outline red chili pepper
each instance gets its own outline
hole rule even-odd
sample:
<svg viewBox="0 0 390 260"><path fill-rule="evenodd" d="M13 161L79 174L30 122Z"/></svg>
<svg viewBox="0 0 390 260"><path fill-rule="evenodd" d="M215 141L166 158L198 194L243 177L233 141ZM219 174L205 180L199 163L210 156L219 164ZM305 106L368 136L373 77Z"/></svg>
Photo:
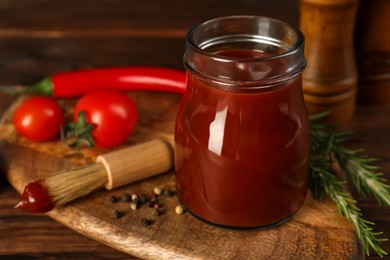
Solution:
<svg viewBox="0 0 390 260"><path fill-rule="evenodd" d="M186 77L185 72L173 69L157 67L113 67L111 68L100 68L61 73L45 78L41 81L27 89L26 93L32 93L53 96L59 98L64 98L81 96L91 91L106 89L114 89L127 91L138 90L148 90L170 92L184 94L186 87Z"/></svg>

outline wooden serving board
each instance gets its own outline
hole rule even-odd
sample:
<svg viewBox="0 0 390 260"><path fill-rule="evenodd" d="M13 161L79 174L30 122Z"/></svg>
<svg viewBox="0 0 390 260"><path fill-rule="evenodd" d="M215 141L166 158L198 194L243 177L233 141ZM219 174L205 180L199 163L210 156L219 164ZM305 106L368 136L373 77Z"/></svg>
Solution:
<svg viewBox="0 0 390 260"><path fill-rule="evenodd" d="M160 201L165 213L157 217L153 215L153 210L144 206L135 211L130 209L130 204L120 201L114 204L109 201L111 194L120 197L126 193L148 194L157 186L174 189L175 185L174 173L170 172L159 176L148 179L111 191L99 190L62 208L56 208L47 214L57 221L82 234L121 251L141 258L152 259L355 259L364 258L363 249L350 223L340 216L334 204L329 199L318 203L309 194L303 207L288 221L276 227L266 229L234 230L217 227L204 223L188 213L177 215L174 209L179 203L176 197L161 197ZM40 179L53 172L69 169L77 165L93 162L97 155L108 150L83 148L79 151L72 150L58 140L44 143L31 142L17 135L11 123L12 112L20 100L19 98L4 115L0 124L1 158L5 162L7 178L20 194L27 183ZM132 95L140 109L139 126L126 145L132 145L155 137L155 131L172 134L180 97L174 94L137 92ZM125 213L122 218L116 219L111 214L115 208ZM149 227L141 224L141 218L147 218L154 221ZM123 158L124 163L132 158ZM143 130L152 129L149 134Z"/></svg>

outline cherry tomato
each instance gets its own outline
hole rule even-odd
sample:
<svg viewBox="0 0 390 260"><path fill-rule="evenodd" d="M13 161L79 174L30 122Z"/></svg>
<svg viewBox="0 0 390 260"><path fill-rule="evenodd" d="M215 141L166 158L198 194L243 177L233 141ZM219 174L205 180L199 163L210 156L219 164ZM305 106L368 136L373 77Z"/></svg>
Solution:
<svg viewBox="0 0 390 260"><path fill-rule="evenodd" d="M13 116L13 123L16 130L21 136L33 141L47 141L52 139L60 133L61 126L64 122L64 114L59 104L54 100L48 97L34 96L36 97L31 97L23 101L16 109Z"/></svg>
<svg viewBox="0 0 390 260"><path fill-rule="evenodd" d="M116 146L126 141L135 127L138 117L138 111L135 103L128 95L122 92L113 90L103 90L88 93L77 102L74 113L74 121L77 122L80 111L84 112L86 122L92 124L94 127L91 133L95 146L108 148Z"/></svg>

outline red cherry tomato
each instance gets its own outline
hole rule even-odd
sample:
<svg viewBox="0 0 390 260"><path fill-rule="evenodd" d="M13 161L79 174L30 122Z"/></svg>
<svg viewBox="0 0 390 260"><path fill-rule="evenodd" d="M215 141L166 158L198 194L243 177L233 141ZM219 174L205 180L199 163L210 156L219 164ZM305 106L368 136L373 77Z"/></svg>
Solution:
<svg viewBox="0 0 390 260"><path fill-rule="evenodd" d="M59 104L54 100L47 97L36 96L24 100L16 109L13 116L13 123L16 130L21 136L33 141L47 141L52 139L60 133L61 126L64 122L64 114Z"/></svg>
<svg viewBox="0 0 390 260"><path fill-rule="evenodd" d="M108 148L116 146L126 141L135 127L138 117L138 111L133 99L123 92L112 90L102 90L88 93L77 102L74 113L74 121L78 122L78 116L80 111L84 112L87 123L93 124L94 128L91 133L95 146Z"/></svg>

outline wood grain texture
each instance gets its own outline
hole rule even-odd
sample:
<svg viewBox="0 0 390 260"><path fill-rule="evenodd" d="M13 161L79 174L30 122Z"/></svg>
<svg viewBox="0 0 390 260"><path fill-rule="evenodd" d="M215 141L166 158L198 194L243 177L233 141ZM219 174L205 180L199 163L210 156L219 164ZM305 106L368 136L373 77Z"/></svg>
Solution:
<svg viewBox="0 0 390 260"><path fill-rule="evenodd" d="M183 39L173 34L177 32L182 32L194 23L206 18L229 14L252 14L276 17L298 25L298 0L276 0L272 1L254 0L201 0L197 1L183 0L152 0L148 1L100 0L77 1L61 0L52 1L46 0L1 0L0 5L0 85L31 84L52 73L82 68L127 65L158 65L177 68L182 68ZM136 259L133 257L81 235L45 215L36 215L12 209L20 197L0 173L0 258L5 259L47 258L68 259ZM349 144L357 148L365 148L368 154L378 157L386 179L390 179L390 142L389 137L390 129L388 117L390 110L390 106L359 106L349 129L353 130L355 134ZM356 196L365 217L375 222L375 230L384 231L384 237L390 237L390 209L376 204L373 199ZM5 95L0 90L0 116L12 101L11 97ZM386 242L382 244L386 251L390 252L390 243ZM366 259L382 259L372 254ZM375 13L375 19L381 19L379 13ZM160 32L170 34L165 38ZM328 260L332 255L323 257ZM377 0L385 3L389 0Z"/></svg>
<svg viewBox="0 0 390 260"><path fill-rule="evenodd" d="M362 248L351 225L344 219L340 217L334 204L328 200L322 203L314 201L309 194L303 208L284 224L269 229L237 230L225 229L209 225L188 214L176 215L174 209L179 203L176 197L161 198L165 214L154 218L152 209L144 207L136 211L131 210L128 203L120 202L113 204L107 199L112 195L119 197L126 193L148 194L156 186L175 189L174 173L169 173L114 190L95 192L65 207L56 209L48 213L50 217L84 235L124 252L141 258L154 259L319 259L358 259L363 257ZM41 178L54 171L63 170L70 167L92 161L102 150L82 150L78 155L57 141L40 144L28 142L16 134L9 122L10 111L0 127L2 135L3 145L2 153L7 165L6 175L12 185L20 192L28 182ZM141 111L142 125L159 131L172 132L177 107L179 99L176 95L145 93L140 92L133 96ZM152 138L142 133L136 132L128 145ZM114 208L126 213L121 219L114 219L111 214ZM151 226L145 227L140 223L142 218L148 218L154 222Z"/></svg>
<svg viewBox="0 0 390 260"><path fill-rule="evenodd" d="M186 29L199 21L218 16L237 14L252 14L270 16L277 18L288 18L289 22L296 23L298 16L293 17L292 13L297 14L298 0L274 0L271 6L267 1L245 0L240 1L228 0L204 0L200 1L182 0L167 0L163 1L155 0L144 1L136 0L129 1L125 0L104 0L100 1L88 0L81 1L73 0L58 0L54 2L45 0L25 0L21 3L15 3L11 0L3 0L0 6L0 15L4 18L0 23L0 28L7 28L34 30L59 30L63 31L75 29L82 31L88 31L92 28L99 28L102 32L113 29L127 29L132 28L145 29L156 28L160 29L165 28L173 29L177 28Z"/></svg>
<svg viewBox="0 0 390 260"><path fill-rule="evenodd" d="M316 0L300 0L300 28L305 36L305 55L307 59L307 66L302 75L304 98L310 114L315 114L326 111L332 111L327 120L331 122L342 123L352 120L355 110L358 75L356 64L354 49L354 33L355 19L360 0L336 0L332 1Z"/></svg>
<svg viewBox="0 0 390 260"><path fill-rule="evenodd" d="M202 0L198 1L186 0L150 0L146 1L136 0L127 1L121 0L89 0L85 1L67 0L48 1L44 0L24 0L22 4L12 0L3 0L0 4L0 55L0 81L2 85L32 84L44 77L54 73L76 69L109 66L138 65L157 65L183 69L182 56L184 52L184 38L188 29L200 21L224 15L260 15L278 18L296 25L298 24L298 0L275 0L271 2L254 0Z"/></svg>
<svg viewBox="0 0 390 260"><path fill-rule="evenodd" d="M40 215L18 211L13 208L18 195L16 191L10 188L4 178L0 178L0 242L0 259L41 259L45 258L64 259L139 259L115 250L96 241L80 235L74 231L44 215Z"/></svg>
<svg viewBox="0 0 390 260"><path fill-rule="evenodd" d="M165 173L173 168L173 146L168 142L158 139L156 139L135 145L125 149L116 150L109 153L100 155L96 158L96 162L101 163L104 167L108 177L108 181L105 187L109 190L134 182L163 173Z"/></svg>

